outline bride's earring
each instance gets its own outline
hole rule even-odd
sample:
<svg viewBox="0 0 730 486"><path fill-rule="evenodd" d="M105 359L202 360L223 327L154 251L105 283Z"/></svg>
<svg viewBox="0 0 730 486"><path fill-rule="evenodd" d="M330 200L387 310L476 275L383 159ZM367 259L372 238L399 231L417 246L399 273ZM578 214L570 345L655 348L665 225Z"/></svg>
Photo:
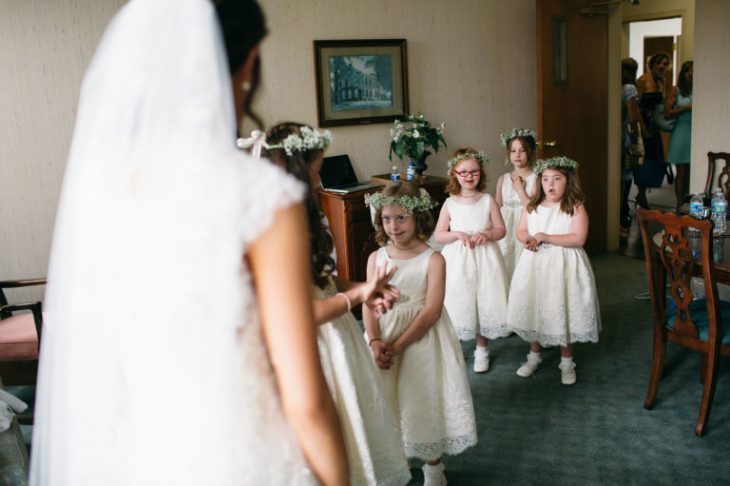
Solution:
<svg viewBox="0 0 730 486"><path fill-rule="evenodd" d="M251 90L252 86L250 81L243 81L240 86L243 92L248 92Z"/></svg>

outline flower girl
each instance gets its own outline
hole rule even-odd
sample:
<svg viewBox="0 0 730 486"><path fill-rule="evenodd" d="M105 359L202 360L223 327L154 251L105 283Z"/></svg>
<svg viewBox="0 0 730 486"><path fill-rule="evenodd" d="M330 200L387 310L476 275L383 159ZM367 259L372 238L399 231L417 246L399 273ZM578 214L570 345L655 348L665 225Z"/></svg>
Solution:
<svg viewBox="0 0 730 486"><path fill-rule="evenodd" d="M501 176L497 181L495 197L505 224L506 232L505 237L499 240L498 244L503 256L507 274L511 278L516 263L521 253L523 246L517 240L515 234L522 210L527 204L535 189L536 176L532 170L536 152L536 135L532 130L515 128L510 131L500 135L501 145L507 149L507 162L512 164L513 170Z"/></svg>
<svg viewBox="0 0 730 486"><path fill-rule="evenodd" d="M526 248L516 266L511 284L508 317L511 326L518 335L530 343L530 352L525 363L516 371L520 377L530 377L541 363L540 353L541 346L561 346L561 382L566 385L575 384L576 377L572 346L576 342L597 342L601 326L599 306L594 276L590 262L582 246L586 241L588 230L588 216L583 203L584 199L577 175L578 163L565 157L555 157L537 162L535 172L540 179L538 189L522 214L517 231L517 238Z"/></svg>
<svg viewBox="0 0 730 486"><path fill-rule="evenodd" d="M314 312L318 330L318 342L323 371L337 408L345 437L352 485L369 485L400 486L408 483L411 477L398 432L395 417L390 407L383 399L376 369L372 362L358 324L350 311L354 305L363 304L376 315L386 312L399 293L388 283L395 269L386 274L385 267L377 269L367 283L353 283L331 275L336 265L331 256L333 245L331 236L323 224L314 189L320 186L319 177L324 151L330 143L331 137L328 131L320 132L304 125L288 122L272 127L267 138L269 157L308 186L306 202L312 259L311 266L314 288Z"/></svg>
<svg viewBox="0 0 730 486"><path fill-rule="evenodd" d="M473 405L463 357L455 332L443 307L445 276L445 258L425 243L434 227L430 209L435 205L425 190L419 191L412 183L389 184L382 192L365 197L366 204L376 208L376 240L382 247L370 255L368 262L368 280L377 275L377 267L384 264L389 268L399 267L391 282L399 288L401 295L391 311L379 317L366 307L362 309L368 342L374 359L380 370L379 375L385 397L399 418L403 445L407 456L424 460L425 486L446 485L441 457L444 453L457 454L476 443L476 431Z"/></svg>
<svg viewBox="0 0 730 486"><path fill-rule="evenodd" d="M507 336L510 332L507 323L507 309L508 281L502 256L496 242L505 236L505 229L499 209L492 196L484 192L487 182L485 167L489 161L485 154L470 148L456 150L452 159L447 162L449 178L447 189L450 195L442 207L434 236L437 242L445 245L442 254L446 262L446 281L444 305L460 339L469 340L476 338L476 349L474 353L474 372L485 373L489 368L489 353L487 348L489 339Z"/></svg>

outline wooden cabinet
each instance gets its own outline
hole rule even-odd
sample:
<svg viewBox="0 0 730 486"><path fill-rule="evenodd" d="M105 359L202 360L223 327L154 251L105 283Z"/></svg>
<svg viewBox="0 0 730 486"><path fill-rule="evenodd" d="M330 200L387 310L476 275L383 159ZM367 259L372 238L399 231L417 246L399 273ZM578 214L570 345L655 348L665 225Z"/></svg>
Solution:
<svg viewBox="0 0 730 486"><path fill-rule="evenodd" d="M374 239L374 229L371 222L370 210L364 203L364 195L381 190L377 188L372 188L361 191L345 194L340 194L329 192L320 192L319 198L321 208L328 220L333 237L337 255L337 267L338 275L351 281L365 281L368 255L379 247ZM443 202L447 196L445 189L447 179L439 177L427 176L420 183L439 204L432 212L436 221Z"/></svg>

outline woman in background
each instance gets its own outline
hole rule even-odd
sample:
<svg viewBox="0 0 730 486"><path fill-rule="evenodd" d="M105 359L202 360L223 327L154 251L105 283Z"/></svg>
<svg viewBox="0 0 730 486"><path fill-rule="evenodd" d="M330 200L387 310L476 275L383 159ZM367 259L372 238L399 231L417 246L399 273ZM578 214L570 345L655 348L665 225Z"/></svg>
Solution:
<svg viewBox="0 0 730 486"><path fill-rule="evenodd" d="M625 238L628 234L632 221L628 202L628 198L632 183L632 172L636 167L632 166L629 150L632 144L643 131L641 127L643 123L638 106L638 94L636 84L636 74L639 64L632 58L624 58L621 62L622 84L622 94L621 117L622 129L621 152L622 167L621 178L620 221L620 235Z"/></svg>
<svg viewBox="0 0 730 486"><path fill-rule="evenodd" d="M667 161L676 165L675 191L677 200L677 208L681 207L684 197L689 191L689 167L691 156L692 99L693 79L693 61L689 60L683 63L679 72L676 86L667 93L665 108L665 117L670 118L676 118L676 123L672 132L669 145Z"/></svg>
<svg viewBox="0 0 730 486"><path fill-rule="evenodd" d="M650 161L665 162L663 144L660 130L653 121L653 114L656 106L664 101L665 85L666 81L665 74L671 65L671 60L668 54L664 52L654 53L649 59L648 64L649 70L640 76L636 83L640 112L644 123L643 140L645 152L645 165ZM647 187L635 174L635 179L639 191L636 198L637 205L648 210L649 206L646 196ZM661 164L663 173L665 164Z"/></svg>

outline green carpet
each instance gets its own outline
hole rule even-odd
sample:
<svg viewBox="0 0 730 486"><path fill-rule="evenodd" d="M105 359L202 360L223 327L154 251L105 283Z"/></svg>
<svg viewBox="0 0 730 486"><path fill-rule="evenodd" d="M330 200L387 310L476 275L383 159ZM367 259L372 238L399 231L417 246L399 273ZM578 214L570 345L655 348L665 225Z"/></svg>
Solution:
<svg viewBox="0 0 730 486"><path fill-rule="evenodd" d="M661 385L655 410L648 411L643 408L651 359L651 308L648 300L637 300L635 296L646 291L644 261L606 253L593 259L602 312L603 328L599 343L575 345L578 382L569 388L560 384L558 349L543 350L543 363L533 378L519 378L515 373L528 350L528 345L516 336L490 343L491 369L487 374L477 375L469 371L478 424L478 445L458 456L443 458L450 486L493 485L612 485L728 484L730 480L730 359L722 358L714 406L705 438L692 435L702 393L699 378L699 356L670 344L667 361L669 370ZM422 484L421 464L412 462L413 484ZM474 341L462 344L468 365L471 370Z"/></svg>
<svg viewBox="0 0 730 486"><path fill-rule="evenodd" d="M555 348L542 351L543 363L533 378L521 378L514 374L528 351L528 345L516 336L490 342L491 367L488 373L480 375L469 372L478 424L478 445L458 456L444 458L447 479L452 486L495 484L505 485L670 484L727 484L730 480L730 360L722 358L713 410L706 435L700 439L692 435L702 393L699 378L699 356L670 343L667 362L670 369L662 383L654 410L648 411L643 408L651 361L651 309L649 300L638 300L634 297L647 290L644 262L611 253L592 258L602 311L603 330L598 344L578 344L575 348L578 382L571 387L560 384L559 350ZM468 367L473 365L472 342L462 343ZM422 484L420 464L413 462L414 484Z"/></svg>

